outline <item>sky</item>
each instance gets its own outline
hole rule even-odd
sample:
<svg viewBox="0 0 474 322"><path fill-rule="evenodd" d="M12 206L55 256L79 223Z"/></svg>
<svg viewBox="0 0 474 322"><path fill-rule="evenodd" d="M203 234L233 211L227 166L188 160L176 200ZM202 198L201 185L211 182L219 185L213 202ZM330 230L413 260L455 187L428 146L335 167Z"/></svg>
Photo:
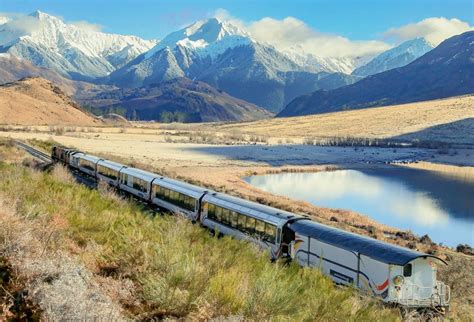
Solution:
<svg viewBox="0 0 474 322"><path fill-rule="evenodd" d="M474 17L474 0L306 0L241 0L237 1L213 0L179 0L169 1L135 0L0 0L0 14L26 14L38 10L60 17L66 22L73 23L111 33L136 35L146 39L161 39L169 33L198 20L216 16L229 20L250 32L258 40L264 40L278 47L300 46L305 50L311 52L318 48L318 52L329 55L341 50L345 53L355 50L357 54L380 51L408 39L423 36L436 44L448 37L461 32L472 29Z"/></svg>

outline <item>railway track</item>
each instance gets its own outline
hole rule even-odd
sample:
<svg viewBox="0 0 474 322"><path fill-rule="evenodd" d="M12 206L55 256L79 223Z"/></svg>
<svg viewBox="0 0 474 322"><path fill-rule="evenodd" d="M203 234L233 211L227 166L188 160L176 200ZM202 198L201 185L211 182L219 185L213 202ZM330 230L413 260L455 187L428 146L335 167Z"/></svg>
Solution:
<svg viewBox="0 0 474 322"><path fill-rule="evenodd" d="M52 161L51 157L47 154L32 147L20 141L15 141L15 144L20 148L24 150L30 154L34 157L46 163L51 163Z"/></svg>

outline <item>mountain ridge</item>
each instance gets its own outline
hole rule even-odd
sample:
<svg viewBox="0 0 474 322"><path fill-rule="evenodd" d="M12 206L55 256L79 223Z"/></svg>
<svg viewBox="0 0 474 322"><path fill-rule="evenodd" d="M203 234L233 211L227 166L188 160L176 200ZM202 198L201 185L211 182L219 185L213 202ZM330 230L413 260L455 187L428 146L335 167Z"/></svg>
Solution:
<svg viewBox="0 0 474 322"><path fill-rule="evenodd" d="M342 87L329 91L318 91L294 99L277 117L305 115L348 109L364 108L378 105L381 106L419 101L474 93L474 31L469 31L460 35L454 36L444 41L435 48L406 66L394 69L370 76L352 85Z"/></svg>

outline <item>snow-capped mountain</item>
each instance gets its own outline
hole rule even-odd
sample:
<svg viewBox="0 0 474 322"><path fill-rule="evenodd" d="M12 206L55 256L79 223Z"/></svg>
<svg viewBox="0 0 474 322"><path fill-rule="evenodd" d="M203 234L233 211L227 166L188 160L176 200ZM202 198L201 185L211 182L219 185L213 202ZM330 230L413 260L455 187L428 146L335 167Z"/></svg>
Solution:
<svg viewBox="0 0 474 322"><path fill-rule="evenodd" d="M147 59L157 52L167 47L172 48L178 46L192 50L197 55L202 58L210 57L215 58L229 49L248 44L253 41L248 33L233 25L216 18L199 21L185 28L172 33L167 36L156 46L146 54Z"/></svg>
<svg viewBox="0 0 474 322"><path fill-rule="evenodd" d="M10 20L0 26L0 52L8 52L20 58L25 59L38 66L50 68L62 74L78 79L90 79L106 75L153 47L158 42L151 40L144 40L138 37L109 34L83 28L77 25L64 23L61 19L42 12L36 11L28 16L19 18L21 21Z"/></svg>
<svg viewBox="0 0 474 322"><path fill-rule="evenodd" d="M257 42L246 32L228 22L216 18L200 21L170 34L152 49L111 74L107 81L111 84L126 87L137 87L161 82L180 77L201 80L234 96L267 108L271 111L278 111L293 98L304 93L309 86L313 90L320 89L318 81L329 73L348 69L334 62L318 60L315 56L304 56L293 53L284 53L269 45ZM339 86L354 82L356 78L342 75L334 81L324 83ZM291 86L286 85L291 81Z"/></svg>
<svg viewBox="0 0 474 322"><path fill-rule="evenodd" d="M0 16L0 25L4 24L10 21L11 19L8 17Z"/></svg>
<svg viewBox="0 0 474 322"><path fill-rule="evenodd" d="M474 93L474 36L474 31L470 31L451 37L441 43L436 47L409 64L405 66L376 74L365 78L354 84L327 91L316 91L308 95L304 95L295 99L282 111L276 116L285 117L324 113L350 109L357 109L430 100Z"/></svg>
<svg viewBox="0 0 474 322"><path fill-rule="evenodd" d="M355 75L364 77L407 65L434 48L435 46L423 38L415 38L417 39L410 40L403 43L398 46L381 53L365 65L354 70L352 74Z"/></svg>

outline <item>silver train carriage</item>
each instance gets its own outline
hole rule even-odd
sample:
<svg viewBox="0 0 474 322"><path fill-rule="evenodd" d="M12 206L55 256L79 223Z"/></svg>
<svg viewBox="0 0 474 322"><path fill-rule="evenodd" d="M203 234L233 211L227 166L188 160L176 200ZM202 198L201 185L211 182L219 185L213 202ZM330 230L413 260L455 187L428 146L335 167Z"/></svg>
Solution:
<svg viewBox="0 0 474 322"><path fill-rule="evenodd" d="M80 171L85 173L95 178L96 176L97 166L98 162L104 160L100 158L95 156L85 154L81 154L83 155L78 156L78 168ZM66 161L70 166L71 163Z"/></svg>
<svg viewBox="0 0 474 322"><path fill-rule="evenodd" d="M152 187L151 202L174 213L182 215L195 222L199 220L198 216L199 216L202 198L209 191L203 188L183 182L164 177L159 177L152 181Z"/></svg>
<svg viewBox="0 0 474 322"><path fill-rule="evenodd" d="M159 175L150 172L135 168L123 168L120 172L120 176L119 187L120 189L129 193L144 200L149 201L151 193L151 185L154 179L158 178Z"/></svg>
<svg viewBox="0 0 474 322"><path fill-rule="evenodd" d="M264 248L269 249L272 260L280 257L287 256L289 252L289 246L294 235L287 227L291 223L302 220L308 220L307 218L274 208L216 192L206 194L202 199L202 203L200 220L202 225L214 231L218 231L225 235L230 235L238 239L246 239L251 241Z"/></svg>
<svg viewBox="0 0 474 322"><path fill-rule="evenodd" d="M300 265L320 268L324 274L328 275L337 283L351 285L382 298L386 302L395 303L409 307L447 307L450 299L450 291L448 286L436 279L436 262L446 264L441 258L418 252L371 238L321 224L311 221L297 221L288 226L296 234L290 248L291 255Z"/></svg>
<svg viewBox="0 0 474 322"><path fill-rule="evenodd" d="M123 169L127 168L125 165L115 162L107 160L100 160L97 164L96 176L98 180L105 182L114 187L118 187L119 184L120 174Z"/></svg>

